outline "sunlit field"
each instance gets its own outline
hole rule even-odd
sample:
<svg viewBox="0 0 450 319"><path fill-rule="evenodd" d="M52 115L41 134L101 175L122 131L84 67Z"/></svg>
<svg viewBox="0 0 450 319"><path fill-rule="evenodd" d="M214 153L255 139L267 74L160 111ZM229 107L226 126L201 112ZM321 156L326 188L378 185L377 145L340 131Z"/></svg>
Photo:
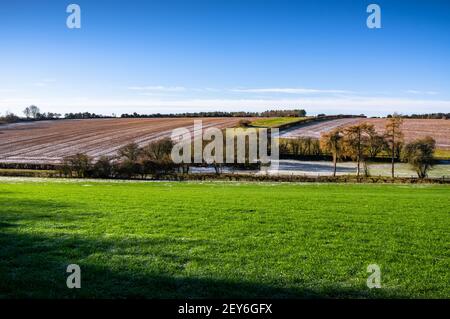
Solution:
<svg viewBox="0 0 450 319"><path fill-rule="evenodd" d="M274 117L272 118L264 118L255 120L251 122L251 125L255 127L261 127L274 128L289 124L298 123L302 122L307 118L305 117Z"/></svg>
<svg viewBox="0 0 450 319"><path fill-rule="evenodd" d="M30 297L35 298L114 298L119 297L138 298L215 297L382 298L450 298L449 227L450 186L422 185L291 184L249 183L123 182L22 179L3 179L0 184L0 298ZM77 263L81 268L81 289L67 289L66 284L66 266ZM369 289L366 284L368 264L377 264L381 269L381 289Z"/></svg>

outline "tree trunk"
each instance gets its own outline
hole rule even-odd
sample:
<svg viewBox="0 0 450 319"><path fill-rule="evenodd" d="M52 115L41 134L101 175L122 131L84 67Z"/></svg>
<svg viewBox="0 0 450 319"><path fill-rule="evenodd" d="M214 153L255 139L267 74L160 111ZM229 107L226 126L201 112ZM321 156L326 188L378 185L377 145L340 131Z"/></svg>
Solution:
<svg viewBox="0 0 450 319"><path fill-rule="evenodd" d="M394 150L393 149L392 156L392 162L391 173L393 179L395 176L394 166L395 166Z"/></svg>
<svg viewBox="0 0 450 319"><path fill-rule="evenodd" d="M357 162L357 176L359 179L360 173L360 159L358 155Z"/></svg>
<svg viewBox="0 0 450 319"><path fill-rule="evenodd" d="M335 152L333 155L333 159L334 169L333 174L334 178L336 176L337 166L337 157Z"/></svg>
<svg viewBox="0 0 450 319"><path fill-rule="evenodd" d="M393 179L395 176L394 165L395 167L395 139L394 134L395 134L393 130L392 134L393 132L392 145L392 156L391 161L392 159L391 173Z"/></svg>
<svg viewBox="0 0 450 319"><path fill-rule="evenodd" d="M359 179L360 173L360 163L358 159L357 166L357 176Z"/></svg>
<svg viewBox="0 0 450 319"><path fill-rule="evenodd" d="M359 180L360 172L360 167L361 153L361 131L359 131L358 134L358 147L357 164L357 176Z"/></svg>

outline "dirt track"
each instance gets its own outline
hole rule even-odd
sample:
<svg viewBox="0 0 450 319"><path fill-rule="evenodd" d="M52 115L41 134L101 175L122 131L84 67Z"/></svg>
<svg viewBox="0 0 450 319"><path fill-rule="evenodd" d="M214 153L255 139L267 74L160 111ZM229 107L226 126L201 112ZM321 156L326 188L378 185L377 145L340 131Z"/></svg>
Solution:
<svg viewBox="0 0 450 319"><path fill-rule="evenodd" d="M193 131L194 118L171 118L161 119L154 118L150 119L101 119L45 121L4 125L0 126L0 162L27 163L57 163L65 156L81 152L96 158L102 155L114 155L120 147L131 142L136 142L142 146L153 140L170 136L173 129L180 127L186 127ZM240 118L202 118L204 128L212 126L220 128L233 127L239 122Z"/></svg>

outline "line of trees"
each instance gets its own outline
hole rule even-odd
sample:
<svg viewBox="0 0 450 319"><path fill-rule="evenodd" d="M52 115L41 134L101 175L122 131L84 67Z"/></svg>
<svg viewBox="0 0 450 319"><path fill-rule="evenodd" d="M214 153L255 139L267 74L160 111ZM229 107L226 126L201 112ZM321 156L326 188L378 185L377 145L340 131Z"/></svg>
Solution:
<svg viewBox="0 0 450 319"><path fill-rule="evenodd" d="M402 118L411 119L450 119L450 113L428 113L424 114L417 114L405 115L401 115ZM387 118L395 117L395 115L388 115Z"/></svg>
<svg viewBox="0 0 450 319"><path fill-rule="evenodd" d="M184 173L189 173L190 168L194 166L207 167L213 167L217 175L222 173L225 166L234 169L260 169L260 163L251 163L249 155L248 140L245 141L246 144L245 163L237 163L236 159L237 155L236 144L234 149L235 163L225 163L226 152L224 147L223 158L223 163L207 163L204 159L202 163L190 164L194 162L194 153L192 148L191 153L191 163L187 163L175 164L170 156L175 143L169 138L165 138L152 142L143 147L139 147L138 143L130 143L118 149L116 156L101 156L96 162L89 156L83 153L79 153L64 157L59 170L60 175L67 177L74 177L83 178L87 177L104 178L132 178L138 176L143 179L148 176L156 177L165 176L179 172ZM203 141L202 152L207 147L208 141ZM213 154L215 157L215 148Z"/></svg>
<svg viewBox="0 0 450 319"><path fill-rule="evenodd" d="M197 112L175 113L164 114L160 113L150 114L139 114L135 112L131 114L125 114L127 113L121 115L122 118L164 118L197 117L302 117L306 116L306 111L303 109L294 109L290 110L269 110L262 112L243 112L245 111L229 112L218 111L210 112Z"/></svg>
<svg viewBox="0 0 450 319"><path fill-rule="evenodd" d="M254 142L257 147L252 151L250 147L250 136L246 137L244 133L238 132L234 137L232 150L228 148L226 130L222 129L222 146L220 154L215 145L211 146L210 142L219 138L213 135L208 138L202 139L200 154L212 154L207 158L203 157L199 163L195 158L195 143L190 143L190 162L178 164L174 163L171 156L175 143L169 138L163 138L141 147L136 143L130 143L118 149L116 156L102 156L96 162L86 154L80 153L65 157L59 170L60 174L67 177L77 177L82 178L87 177L110 178L130 178L138 176L143 179L149 175L156 178L176 173L189 173L191 167L209 167L214 169L216 174L222 174L224 168L246 170L259 170L262 164L258 157L254 159L254 155L260 154L259 150L260 144L260 133L254 135ZM231 163L227 162L227 154L230 151L234 159ZM243 148L245 152L241 155L238 145L240 141L244 144ZM268 156L271 151L271 141L269 137L267 144ZM243 158L238 157L243 154Z"/></svg>
<svg viewBox="0 0 450 319"><path fill-rule="evenodd" d="M0 116L0 124L3 123L14 123L19 121L21 119L18 116L13 113L9 112L5 112L7 113L3 116Z"/></svg>
<svg viewBox="0 0 450 319"><path fill-rule="evenodd" d="M279 151L281 155L289 154L298 157L318 156L323 155L323 151L320 144L319 140L314 138L308 137L301 137L293 139L289 138L285 139L280 139L279 146Z"/></svg>
<svg viewBox="0 0 450 319"><path fill-rule="evenodd" d="M65 119L89 119L108 118L115 118L115 115L110 116L108 115L103 115L94 113L86 112L79 112L77 113L65 113L64 116Z"/></svg>
<svg viewBox="0 0 450 319"><path fill-rule="evenodd" d="M46 112L41 112L39 108L35 105L31 105L31 106L25 108L23 112L27 120L33 119L34 120L49 120L58 119L62 116L61 115L60 113Z"/></svg>
<svg viewBox="0 0 450 319"><path fill-rule="evenodd" d="M320 141L321 150L332 155L334 168L333 175L336 176L337 165L337 161L345 157L350 158L357 163L357 177L359 177L361 172L361 166L363 166L365 176L369 175L367 163L369 158L373 158L382 152L389 154L391 158L391 177L395 178L395 163L398 158L409 164L417 173L419 178L425 178L429 169L433 166L434 162L435 140L430 137L416 140L405 145L401 128L403 122L401 116L395 115L389 118L383 134L378 134L372 124L364 123L352 126L342 129L337 129L322 135Z"/></svg>
<svg viewBox="0 0 450 319"><path fill-rule="evenodd" d="M135 112L131 114L122 114L120 118L175 118L190 117L194 118L201 117L302 117L306 116L306 111L303 109L295 109L291 110L270 110L262 112L246 112L242 111L234 112L224 112L220 111L210 112L175 113L163 114L164 113L146 114L139 114ZM88 119L111 118L116 118L116 114L110 115L105 115L87 112L66 113L63 115L59 113L47 112L42 112L35 104L27 107L22 111L25 116L25 120L41 120L70 119ZM7 113L6 115L0 118L0 122L12 123L21 121L23 119L13 113Z"/></svg>
<svg viewBox="0 0 450 319"><path fill-rule="evenodd" d="M117 117L113 114L112 116L106 115L102 115L94 113L87 112L69 113L65 113L63 116L61 113L47 112L42 112L36 105L32 105L27 107L23 111L24 117L20 117L13 113L9 112L6 113L5 116L0 116L0 122L10 123L14 123L22 121L33 121L46 120L69 119L83 119L106 118L113 118Z"/></svg>
<svg viewBox="0 0 450 319"><path fill-rule="evenodd" d="M143 178L148 175L157 176L161 174L166 174L174 172L177 167L172 161L170 157L173 143L169 137L149 143L146 147L141 147L136 143L131 143L119 148L116 156L102 156L95 162L88 155L81 153L65 157L64 158L60 169L60 173L65 176L83 178L87 177L108 178L131 178L135 176L140 176Z"/></svg>

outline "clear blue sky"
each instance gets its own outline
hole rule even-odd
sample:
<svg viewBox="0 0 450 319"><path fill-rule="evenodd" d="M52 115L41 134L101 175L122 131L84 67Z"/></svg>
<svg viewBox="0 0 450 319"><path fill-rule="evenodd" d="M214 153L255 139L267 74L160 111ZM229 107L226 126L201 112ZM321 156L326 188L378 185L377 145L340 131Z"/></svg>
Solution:
<svg viewBox="0 0 450 319"><path fill-rule="evenodd" d="M16 0L0 2L0 113L11 111L18 113L30 104L38 105L43 111L64 112L88 111L106 114L132 112L147 113L160 112L256 110L301 107L312 113L364 113L370 115L383 115L396 111L404 113L450 112L450 1L293 1L241 0L87 1L83 0L61 1L28 1ZM81 6L81 29L67 29L66 24L66 6L72 2ZM368 29L366 8L372 2L381 6L382 29Z"/></svg>

